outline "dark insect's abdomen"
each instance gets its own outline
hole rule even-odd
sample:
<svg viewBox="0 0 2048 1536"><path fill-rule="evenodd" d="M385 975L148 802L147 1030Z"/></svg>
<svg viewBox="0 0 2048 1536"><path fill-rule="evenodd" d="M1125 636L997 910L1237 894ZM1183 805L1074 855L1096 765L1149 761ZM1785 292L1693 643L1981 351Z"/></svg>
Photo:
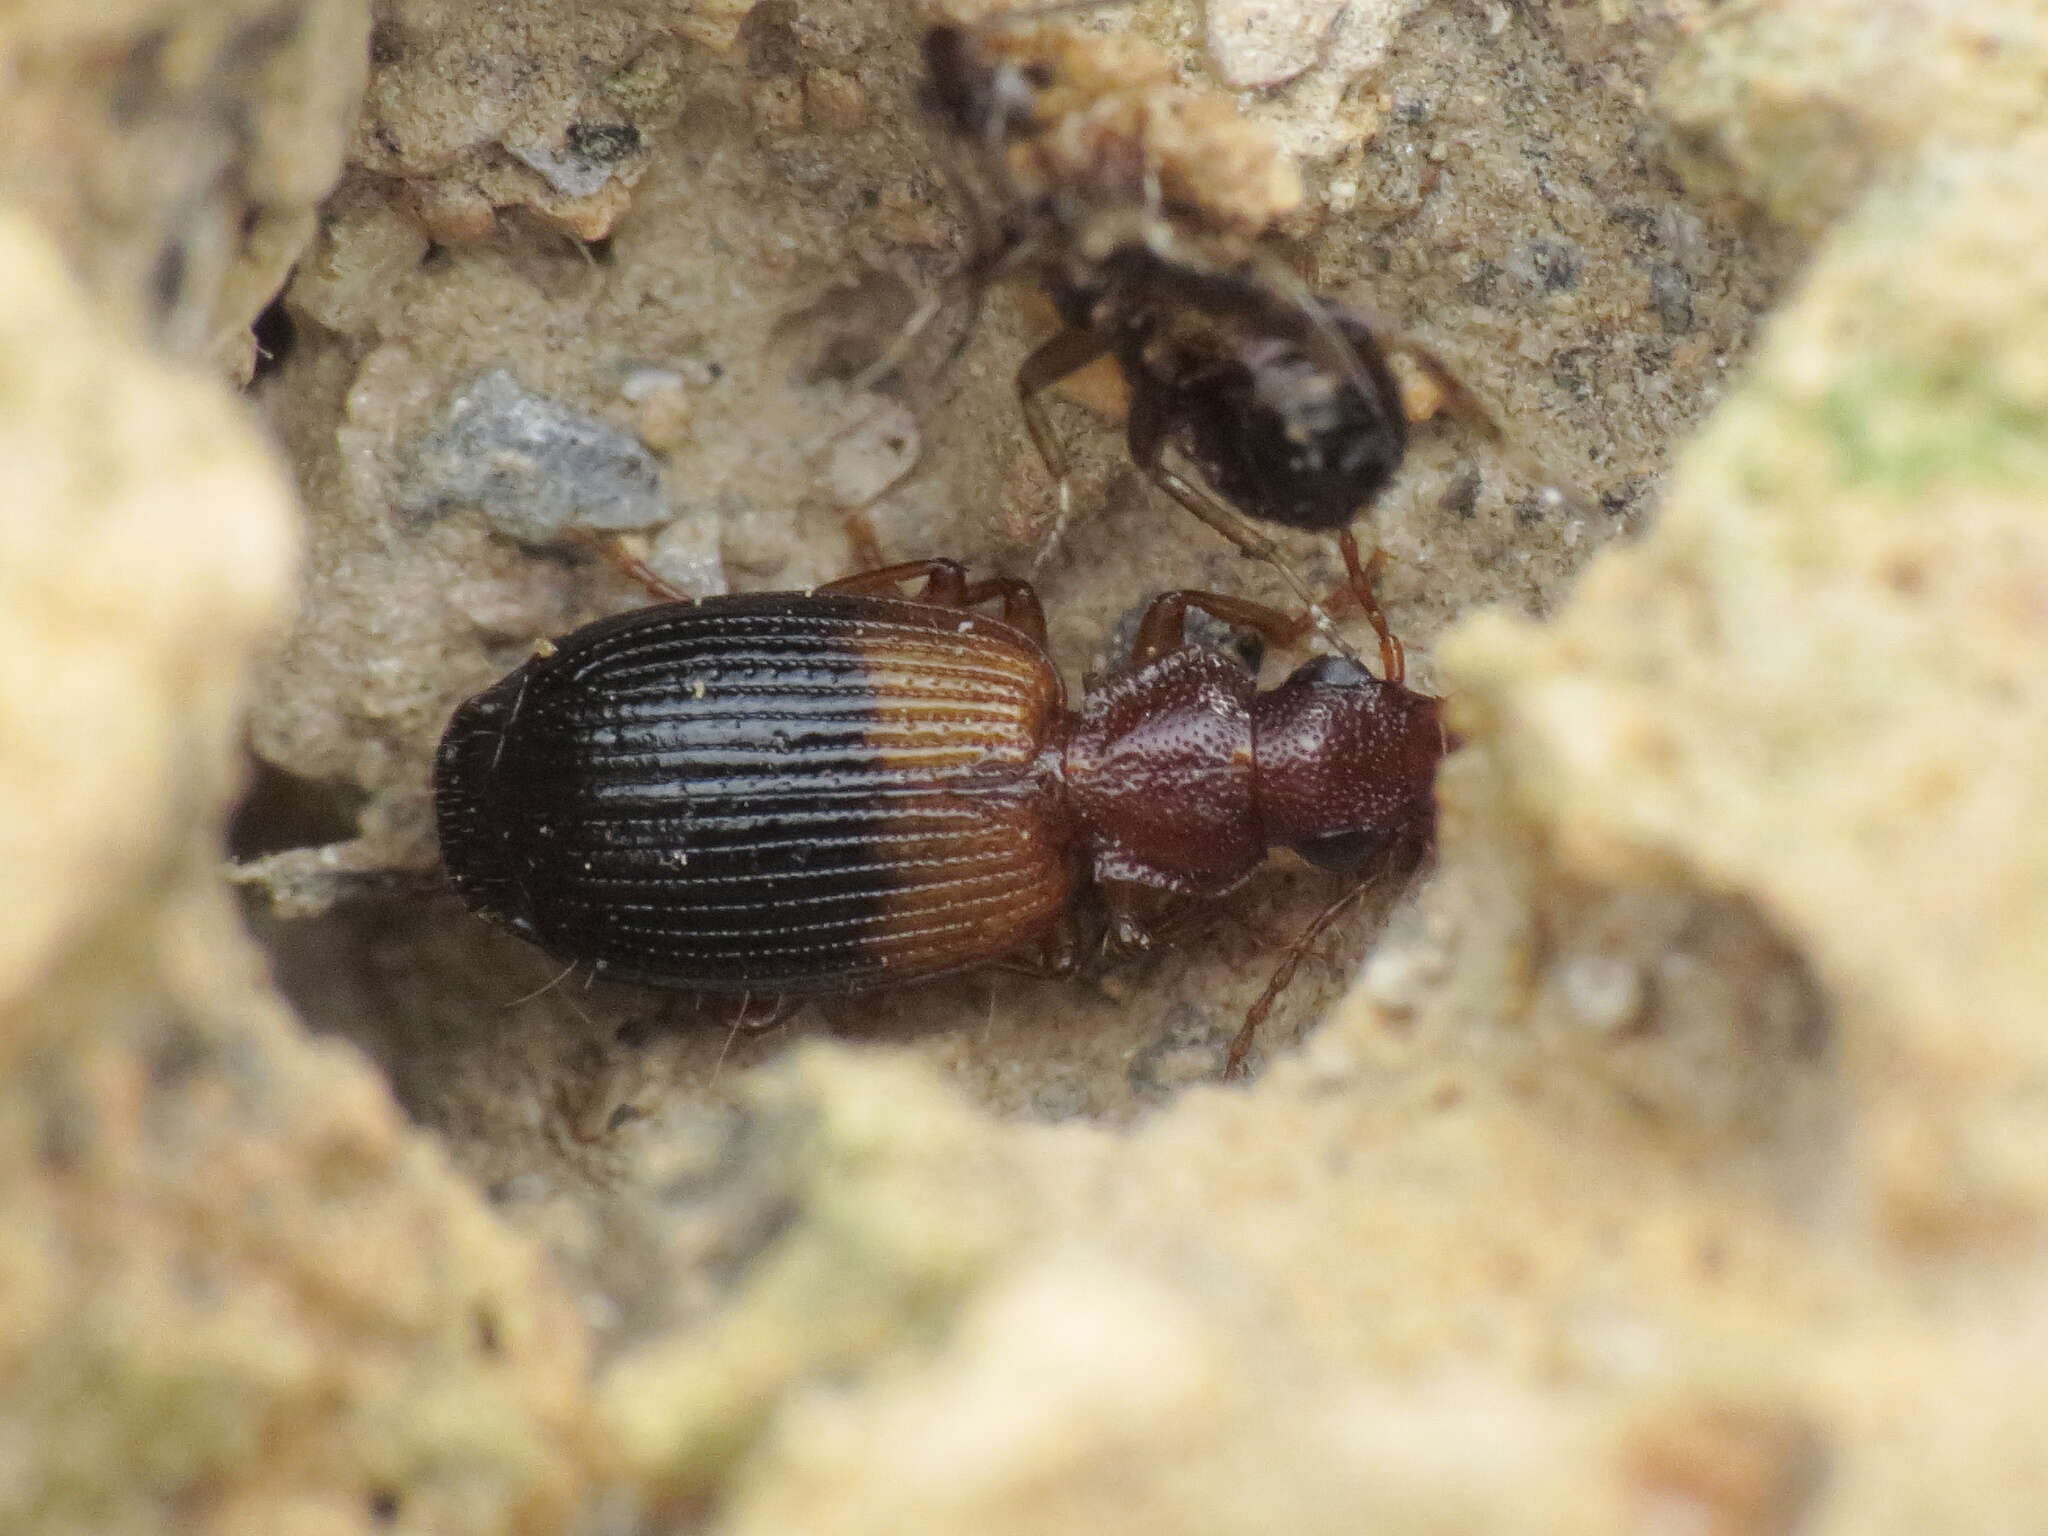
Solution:
<svg viewBox="0 0 2048 1536"><path fill-rule="evenodd" d="M965 968L999 958L1041 937L1068 902L1070 874L1054 794L1038 758L1062 706L1058 681L1042 654L1011 629L988 620L905 600L836 594L774 594L644 609L584 627L456 710L436 756L436 810L444 865L468 904L556 954L646 982L715 991L847 992Z"/></svg>
<svg viewBox="0 0 2048 1536"><path fill-rule="evenodd" d="M1345 527L1376 498L1403 461L1408 429L1396 383L1368 326L1347 312L1330 305L1324 311L1334 334L1343 337L1353 356L1342 360L1312 331L1299 339L1279 335L1245 339L1230 360L1180 383L1173 411L1179 444L1200 466L1220 494L1251 516L1291 526L1319 530Z"/></svg>

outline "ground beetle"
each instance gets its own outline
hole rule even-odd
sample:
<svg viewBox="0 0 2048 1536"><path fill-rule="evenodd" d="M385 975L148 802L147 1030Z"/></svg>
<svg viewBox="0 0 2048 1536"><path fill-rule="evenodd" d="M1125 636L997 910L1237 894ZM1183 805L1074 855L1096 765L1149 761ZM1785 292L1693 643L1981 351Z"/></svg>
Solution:
<svg viewBox="0 0 2048 1536"><path fill-rule="evenodd" d="M1426 841L1433 823L1433 777L1446 748L1439 700L1403 686L1400 653L1378 616L1386 681L1345 657L1319 656L1266 692L1240 663L1184 640L1190 608L1283 642L1300 638L1301 622L1237 597L1170 591L1145 610L1128 665L1068 711L1034 589L1009 577L970 582L960 564L936 559L867 573L818 589L659 604L594 622L553 643L455 711L436 756L435 789L441 854L453 887L471 908L562 959L640 982L710 993L792 996L857 992L1002 962L1058 973L1073 963L1072 913L1092 887L1123 943L1138 945L1187 902L1228 894L1280 845L1327 869L1359 871L1390 845ZM967 610L999 601L1001 619Z"/></svg>

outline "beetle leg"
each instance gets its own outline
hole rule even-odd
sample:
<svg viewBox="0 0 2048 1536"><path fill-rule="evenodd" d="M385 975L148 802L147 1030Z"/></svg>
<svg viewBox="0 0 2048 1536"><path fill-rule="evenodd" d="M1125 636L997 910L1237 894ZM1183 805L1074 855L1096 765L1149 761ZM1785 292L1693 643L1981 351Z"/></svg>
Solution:
<svg viewBox="0 0 2048 1536"><path fill-rule="evenodd" d="M1042 650L1048 643L1047 620L1034 586L1024 578L993 576L970 585L964 595L963 606L971 607L994 598L1001 598L1001 615L1003 622L1020 631Z"/></svg>
<svg viewBox="0 0 2048 1536"><path fill-rule="evenodd" d="M795 1015L806 1000L801 996L767 994L757 997L751 992L742 994L741 1005L730 1015L734 1028L755 1031L778 1027Z"/></svg>
<svg viewBox="0 0 2048 1536"><path fill-rule="evenodd" d="M841 523L852 551L854 570L862 572L881 568L887 563L878 534L870 517L865 510L853 510L845 514Z"/></svg>
<svg viewBox="0 0 2048 1536"><path fill-rule="evenodd" d="M1185 644L1185 624L1188 594L1183 591L1169 591L1156 596L1142 614L1132 641L1128 663L1132 671L1141 668Z"/></svg>
<svg viewBox="0 0 2048 1536"><path fill-rule="evenodd" d="M1093 859L1092 882L1110 920L1109 937L1122 949L1141 952L1151 947L1156 939L1186 918L1192 906L1223 893L1237 882L1224 882L1216 889L1204 889L1113 848L1098 850Z"/></svg>
<svg viewBox="0 0 2048 1536"><path fill-rule="evenodd" d="M818 586L813 591L870 594L882 594L900 590L909 581L922 580L926 585L918 600L941 606L960 606L968 586L965 567L958 561L942 558L928 558L883 565L851 573Z"/></svg>
<svg viewBox="0 0 2048 1536"><path fill-rule="evenodd" d="M595 552L646 590L655 601L695 603L695 596L674 586L656 572L618 536L604 536L585 531L573 531L564 540Z"/></svg>
<svg viewBox="0 0 2048 1536"><path fill-rule="evenodd" d="M707 1024L726 1029L760 1030L786 1023L808 999L800 995L740 993L709 993L693 991L674 994L674 1005L658 1014L634 1017L621 1025L613 1038L620 1047L632 1050L644 1049L666 1032Z"/></svg>
<svg viewBox="0 0 2048 1536"><path fill-rule="evenodd" d="M1165 926L1168 915L1177 904L1174 894L1140 883L1097 879L1097 888L1110 918L1109 934L1119 949L1143 953L1151 948L1156 933Z"/></svg>
<svg viewBox="0 0 2048 1536"><path fill-rule="evenodd" d="M997 575L969 582L964 565L948 559L932 558L857 572L817 587L818 592L885 593L915 579L926 583L917 600L937 606L968 609L999 598L1003 621L1026 635L1034 644L1043 647L1047 639L1046 619L1034 586L1023 578Z"/></svg>
<svg viewBox="0 0 2048 1536"><path fill-rule="evenodd" d="M1190 608L1204 612L1229 625L1251 631L1277 646L1287 646L1298 642L1310 621L1250 600L1197 590L1180 590L1163 593L1155 598L1141 616L1132 645L1130 666L1140 668L1185 644L1185 619Z"/></svg>
<svg viewBox="0 0 2048 1536"><path fill-rule="evenodd" d="M1118 950L1141 954L1173 941L1180 933L1213 911L1213 902L1207 898L1138 883L1111 882L1097 883L1111 920L1108 935Z"/></svg>
<svg viewBox="0 0 2048 1536"><path fill-rule="evenodd" d="M692 595L669 583L641 559L619 550L614 557L620 569L630 576L659 601L694 602Z"/></svg>
<svg viewBox="0 0 2048 1536"><path fill-rule="evenodd" d="M1132 651L1132 666L1142 665L1178 647L1185 640L1185 616L1188 609L1198 609L1223 622L1255 633L1281 647L1296 645L1314 622L1314 614L1291 616L1269 606L1226 595L1191 590L1160 594L1141 617ZM1382 548L1361 563L1355 536L1345 529L1337 534L1351 584L1337 595L1358 606L1378 637L1384 678L1394 684L1405 682L1405 648L1392 632L1374 591L1374 583L1390 557Z"/></svg>

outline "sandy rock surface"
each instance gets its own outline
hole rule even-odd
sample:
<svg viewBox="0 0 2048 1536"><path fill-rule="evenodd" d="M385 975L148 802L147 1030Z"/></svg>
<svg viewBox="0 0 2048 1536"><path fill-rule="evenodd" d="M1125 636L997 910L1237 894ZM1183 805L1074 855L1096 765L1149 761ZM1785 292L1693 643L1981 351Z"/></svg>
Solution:
<svg viewBox="0 0 2048 1536"><path fill-rule="evenodd" d="M1 116L39 148L0 180L0 440L27 491L0 537L0 841L12 923L0 947L0 1526L31 1531L497 1532L2012 1531L2039 1523L2048 855L2048 523L2048 16L2038 4L1134 4L1074 18L1247 167L1295 156L1301 201L1238 189L1295 269L1439 356L1488 414L1438 413L1373 517L1392 619L1459 724L1434 863L1363 902L1275 1014L1249 1092L1210 1081L1243 1009L1328 887L1286 867L1183 947L1068 985L983 976L807 1011L775 1031L717 1030L661 995L583 980L413 885L433 856L426 767L447 711L550 635L638 600L614 566L545 537L565 519L640 526L649 562L693 592L803 585L847 568L859 509L892 559L937 552L1038 575L1070 686L1106 659L1117 622L1163 585L1272 590L1130 471L1100 379L1054 406L1077 461L1078 517L1054 539L1052 490L1017 420L1010 375L1048 321L1023 295L998 294L954 367L859 389L860 368L946 276L963 231L913 107L920 10L872 1L194 8L137 0L82 20L0 15ZM251 947L217 870L243 744L252 780L231 829Z"/></svg>

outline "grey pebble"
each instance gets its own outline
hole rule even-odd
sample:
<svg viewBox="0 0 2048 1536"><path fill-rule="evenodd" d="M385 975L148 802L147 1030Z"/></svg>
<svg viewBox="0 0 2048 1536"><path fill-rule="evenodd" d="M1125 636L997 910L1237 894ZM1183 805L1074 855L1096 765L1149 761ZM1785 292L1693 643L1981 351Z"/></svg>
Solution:
<svg viewBox="0 0 2048 1536"><path fill-rule="evenodd" d="M498 531L523 543L544 544L571 527L611 531L644 528L665 522L672 516L662 492L660 464L634 437L526 389L508 372L499 368L481 376L452 396L442 423L419 443L399 501L403 511L430 517L457 505L477 505Z"/></svg>

